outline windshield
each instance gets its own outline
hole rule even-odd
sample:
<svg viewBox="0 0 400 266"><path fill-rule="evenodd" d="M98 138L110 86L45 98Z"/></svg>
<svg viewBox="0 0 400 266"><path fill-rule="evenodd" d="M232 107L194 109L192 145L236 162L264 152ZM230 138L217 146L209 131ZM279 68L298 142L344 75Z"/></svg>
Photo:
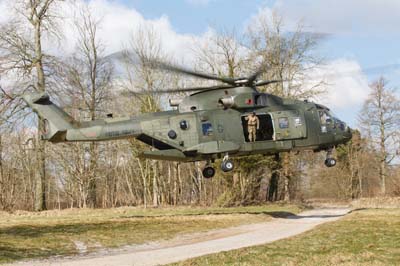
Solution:
<svg viewBox="0 0 400 266"><path fill-rule="evenodd" d="M322 109L318 111L319 113L320 121L322 125L323 125L327 124L332 123L333 116L329 110L325 109Z"/></svg>
<svg viewBox="0 0 400 266"><path fill-rule="evenodd" d="M318 110L321 123L322 124L327 124L340 121L334 113L327 109L320 109Z"/></svg>
<svg viewBox="0 0 400 266"><path fill-rule="evenodd" d="M346 123L343 122L334 115L330 110L326 109L320 109L319 111L318 109L320 120L321 126L321 130L324 131L326 131L326 125L328 125L331 127L335 128L337 127L341 129L341 130L345 130L347 126Z"/></svg>

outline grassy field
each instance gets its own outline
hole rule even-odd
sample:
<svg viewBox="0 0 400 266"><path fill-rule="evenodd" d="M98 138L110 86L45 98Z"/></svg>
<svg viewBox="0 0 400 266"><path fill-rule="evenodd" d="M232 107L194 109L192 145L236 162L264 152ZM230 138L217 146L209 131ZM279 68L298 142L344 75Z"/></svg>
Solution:
<svg viewBox="0 0 400 266"><path fill-rule="evenodd" d="M12 214L0 213L0 264L30 258L41 258L59 255L63 256L76 254L83 251L90 252L105 248L111 248L134 244L140 244L145 242L172 238L181 234L204 231L250 223L265 221L272 217L283 216L301 211L300 207L293 205L282 205L274 204L261 206L229 208L164 208L154 209L132 208L122 208L102 210L76 210L50 211L38 213L20 212Z"/></svg>
<svg viewBox="0 0 400 266"><path fill-rule="evenodd" d="M359 265L400 265L400 209L369 209L356 211L336 222L324 224L313 230L291 238L286 239L269 244L210 255L185 261L174 265L187 266L202 265L236 265L245 266L250 265L254 266L263 265L286 265L290 266L305 265L309 266L332 265L344 265L348 266Z"/></svg>

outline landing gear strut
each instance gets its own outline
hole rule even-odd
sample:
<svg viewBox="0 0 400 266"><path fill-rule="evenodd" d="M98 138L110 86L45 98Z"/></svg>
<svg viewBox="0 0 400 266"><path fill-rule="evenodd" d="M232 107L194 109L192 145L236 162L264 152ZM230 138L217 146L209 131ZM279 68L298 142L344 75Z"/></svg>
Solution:
<svg viewBox="0 0 400 266"><path fill-rule="evenodd" d="M336 158L335 160L332 156L332 148L331 148L327 150L327 154L326 159L324 163L325 163L325 166L330 167L332 167L336 165Z"/></svg>
<svg viewBox="0 0 400 266"><path fill-rule="evenodd" d="M234 169L234 165L233 161L229 159L229 155L227 153L223 158L220 166L222 171L225 172L229 172L233 170ZM209 159L209 162L208 160L205 167L202 171L202 173L204 178L212 178L215 174L215 169L212 165L212 163Z"/></svg>
<svg viewBox="0 0 400 266"><path fill-rule="evenodd" d="M221 163L221 170L224 172L228 172L233 170L234 169L234 165L233 161L229 159L229 155L227 154L226 154L223 159Z"/></svg>

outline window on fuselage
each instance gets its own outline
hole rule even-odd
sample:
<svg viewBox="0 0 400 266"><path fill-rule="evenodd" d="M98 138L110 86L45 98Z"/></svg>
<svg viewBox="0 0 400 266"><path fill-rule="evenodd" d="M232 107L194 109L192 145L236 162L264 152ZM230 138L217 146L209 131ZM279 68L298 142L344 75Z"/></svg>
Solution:
<svg viewBox="0 0 400 266"><path fill-rule="evenodd" d="M213 131L212 124L209 122L204 122L206 123L202 123L202 131L204 136L209 136L213 135Z"/></svg>
<svg viewBox="0 0 400 266"><path fill-rule="evenodd" d="M282 117L278 119L279 127L279 128L284 129L289 128L289 119L286 117Z"/></svg>

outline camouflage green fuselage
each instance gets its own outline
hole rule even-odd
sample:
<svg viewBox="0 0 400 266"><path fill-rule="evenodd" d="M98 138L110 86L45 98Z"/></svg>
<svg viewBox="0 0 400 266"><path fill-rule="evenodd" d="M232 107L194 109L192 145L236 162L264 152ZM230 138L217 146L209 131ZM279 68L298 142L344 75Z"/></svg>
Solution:
<svg viewBox="0 0 400 266"><path fill-rule="evenodd" d="M314 103L282 98L268 94L260 93L249 87L234 87L236 88L204 91L187 96L180 102L177 110L144 114L131 118L113 118L81 123L75 121L50 101L47 95L39 94L26 95L24 99L39 116L47 122L47 129L42 138L55 142L78 141L99 141L134 137L147 144L156 148L142 153L143 157L163 160L192 161L214 159L225 155L236 156L255 154L273 154L285 151L296 150L324 150L346 142L351 138L350 129L341 121L331 115L328 108ZM260 128L257 132L256 142L248 142L248 126L245 117L254 110L260 121Z"/></svg>

